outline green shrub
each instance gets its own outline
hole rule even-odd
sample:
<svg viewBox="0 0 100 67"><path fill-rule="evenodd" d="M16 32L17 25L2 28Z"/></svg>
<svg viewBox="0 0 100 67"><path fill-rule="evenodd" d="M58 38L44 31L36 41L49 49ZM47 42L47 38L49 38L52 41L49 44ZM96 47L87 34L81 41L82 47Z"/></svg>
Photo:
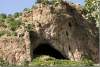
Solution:
<svg viewBox="0 0 100 67"><path fill-rule="evenodd" d="M90 58L86 57L84 57L82 63L86 65L87 66L93 66L94 63L93 62Z"/></svg>
<svg viewBox="0 0 100 67"><path fill-rule="evenodd" d="M4 35L6 33L4 31L0 31L0 37Z"/></svg>
<svg viewBox="0 0 100 67"><path fill-rule="evenodd" d="M14 15L14 18L18 18L21 14L19 12L15 12L17 13L14 13L13 17Z"/></svg>
<svg viewBox="0 0 100 67"><path fill-rule="evenodd" d="M62 2L64 0L37 0L36 4L37 3L39 3L48 4L57 5L57 4Z"/></svg>
<svg viewBox="0 0 100 67"><path fill-rule="evenodd" d="M5 22L5 19L0 18L0 22Z"/></svg>
<svg viewBox="0 0 100 67"><path fill-rule="evenodd" d="M5 20L4 19L0 19L0 27L5 27L6 28L7 27L5 23Z"/></svg>
<svg viewBox="0 0 100 67"><path fill-rule="evenodd" d="M14 16L12 14L8 14L7 18L12 18Z"/></svg>
<svg viewBox="0 0 100 67"><path fill-rule="evenodd" d="M37 3L41 3L43 1L41 0L37 0L36 4Z"/></svg>
<svg viewBox="0 0 100 67"><path fill-rule="evenodd" d="M100 24L100 11L99 13L100 9L100 6L99 8L100 4L100 1L98 0L85 0L85 4L84 8L83 12L84 10L84 14L86 18L87 19L92 22L94 23L95 22L98 28Z"/></svg>
<svg viewBox="0 0 100 67"><path fill-rule="evenodd" d="M56 5L62 3L63 0L51 0L51 2L50 0L51 4Z"/></svg>
<svg viewBox="0 0 100 67"><path fill-rule="evenodd" d="M25 11L27 13L32 13L32 8L26 8L22 11Z"/></svg>
<svg viewBox="0 0 100 67"><path fill-rule="evenodd" d="M10 64L6 61L4 61L1 57L0 60L0 66L8 66Z"/></svg>
<svg viewBox="0 0 100 67"><path fill-rule="evenodd" d="M17 36L17 33L16 32L12 32L11 35L13 36Z"/></svg>
<svg viewBox="0 0 100 67"><path fill-rule="evenodd" d="M37 66L37 65L40 65L40 66L43 65L43 66L50 66L51 64L52 66L92 66L94 64L90 62L90 60L88 60L86 61L85 59L84 61L76 62L77 61L63 60L63 59L55 59L56 58L50 57L50 56L45 56L44 54L43 56L40 56L33 59L32 63L30 63L30 65L36 65ZM47 57L47 58L44 58L44 57ZM89 61L89 62L88 62Z"/></svg>
<svg viewBox="0 0 100 67"><path fill-rule="evenodd" d="M25 60L23 64L23 65L28 67L29 65L29 61Z"/></svg>
<svg viewBox="0 0 100 67"><path fill-rule="evenodd" d="M32 27L33 28L32 24L28 24L26 28L27 31L32 31Z"/></svg>
<svg viewBox="0 0 100 67"><path fill-rule="evenodd" d="M36 4L37 3L39 3L48 4L49 0L37 0Z"/></svg>
<svg viewBox="0 0 100 67"><path fill-rule="evenodd" d="M19 20L13 20L15 21L10 21L9 24L9 28L13 31L14 31L21 25L21 21Z"/></svg>
<svg viewBox="0 0 100 67"><path fill-rule="evenodd" d="M0 16L1 19L6 19L7 16L5 15L7 14L1 13Z"/></svg>
<svg viewBox="0 0 100 67"><path fill-rule="evenodd" d="M6 23L9 23L15 20L15 19L11 17L7 17L9 18L6 18Z"/></svg>
<svg viewBox="0 0 100 67"><path fill-rule="evenodd" d="M25 8L24 11L28 11L29 9L30 8Z"/></svg>

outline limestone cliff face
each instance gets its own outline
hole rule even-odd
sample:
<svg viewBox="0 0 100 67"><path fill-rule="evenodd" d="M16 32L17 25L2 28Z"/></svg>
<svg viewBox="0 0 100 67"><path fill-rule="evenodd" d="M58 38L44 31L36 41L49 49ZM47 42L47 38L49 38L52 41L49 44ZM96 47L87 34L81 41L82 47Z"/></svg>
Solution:
<svg viewBox="0 0 100 67"><path fill-rule="evenodd" d="M33 19L29 20L28 19L27 17L24 17L28 22L23 22L27 24L28 23L33 25L32 28L33 26L33 30L37 35L37 39L33 38L35 39L31 41L33 46L32 50L33 49L35 48L40 44L38 43L44 42L48 42L52 44L50 45L62 53L67 59L67 56L70 60L79 61L81 60L83 56L87 56L91 57L93 61L98 62L98 46L99 46L97 38L98 38L96 32L97 29L96 29L95 25L93 26L90 25L82 16L75 8L66 3L65 5L52 6L50 5L37 4L37 8L33 9L33 10L30 17ZM24 14L22 15L24 16Z"/></svg>
<svg viewBox="0 0 100 67"><path fill-rule="evenodd" d="M29 51L30 45L30 40L29 42L30 38L29 40L28 37L26 39L26 33L25 36L23 38L13 37L12 36L8 37L1 37L0 40L0 58L4 58L2 59L10 63L11 64L20 64L25 62L23 61L31 61L30 50Z"/></svg>
<svg viewBox="0 0 100 67"><path fill-rule="evenodd" d="M0 57L1 57L6 60L10 62L11 63L20 63L26 60L29 61L31 61L32 60L34 56L33 52L37 46L38 47L40 44L41 43L50 43L50 47L51 46L60 52L64 57L68 58L73 61L80 61L85 56L89 56L94 62L98 62L99 60L99 51L98 32L95 26L90 25L75 8L66 3L67 4L63 4L65 5L60 4L57 6L48 5L38 4L37 3L36 8L33 8L32 12L23 12L22 19L23 23L26 25L32 24L32 30L28 32L27 31L25 32L23 37L17 37L4 38L0 38ZM17 35L19 36L21 34Z"/></svg>

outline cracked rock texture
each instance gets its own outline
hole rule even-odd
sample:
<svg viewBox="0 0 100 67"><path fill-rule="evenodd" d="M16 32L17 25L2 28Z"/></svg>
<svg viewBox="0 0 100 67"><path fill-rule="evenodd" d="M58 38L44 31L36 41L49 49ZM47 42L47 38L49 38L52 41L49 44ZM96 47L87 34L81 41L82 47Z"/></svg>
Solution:
<svg viewBox="0 0 100 67"><path fill-rule="evenodd" d="M36 47L39 46L40 43L50 43L51 46L60 52L64 57L68 58L73 61L81 61L84 56L90 57L94 62L98 62L99 60L99 40L98 31L95 25L89 24L87 20L85 20L82 16L75 8L70 5L66 3L67 4L60 4L56 6L48 5L38 4L33 8L32 12L23 12L22 19L23 23L24 23L27 25L31 24L32 26L32 31L26 32L24 32L24 37L20 38L15 37L11 38L7 38L1 39L0 37L0 57L4 57L2 58L12 63L20 63L25 60L30 61L34 58L31 58L34 56L33 52Z"/></svg>

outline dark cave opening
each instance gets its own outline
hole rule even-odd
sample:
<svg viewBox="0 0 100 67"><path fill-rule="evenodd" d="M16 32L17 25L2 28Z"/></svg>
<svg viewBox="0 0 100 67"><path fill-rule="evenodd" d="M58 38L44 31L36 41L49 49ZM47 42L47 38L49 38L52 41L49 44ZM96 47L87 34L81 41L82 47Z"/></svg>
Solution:
<svg viewBox="0 0 100 67"><path fill-rule="evenodd" d="M46 43L45 44L41 44L36 48L35 49L33 52L34 58L42 55L47 55L53 57L57 59L66 59L59 51L55 49L51 46L49 45L51 44Z"/></svg>

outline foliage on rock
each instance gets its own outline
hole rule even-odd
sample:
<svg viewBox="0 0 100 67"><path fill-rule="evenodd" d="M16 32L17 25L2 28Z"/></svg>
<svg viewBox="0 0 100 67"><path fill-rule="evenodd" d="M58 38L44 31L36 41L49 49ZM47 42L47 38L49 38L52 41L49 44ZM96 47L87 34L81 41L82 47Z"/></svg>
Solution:
<svg viewBox="0 0 100 67"><path fill-rule="evenodd" d="M1 57L0 60L0 66L8 66L10 64L6 61L4 61Z"/></svg>
<svg viewBox="0 0 100 67"><path fill-rule="evenodd" d="M97 26L98 28L100 24L100 22L99 24L100 18L100 11L99 13L100 9L100 1L98 0L85 0L84 15L85 13L86 18L92 22L96 22Z"/></svg>
<svg viewBox="0 0 100 67"><path fill-rule="evenodd" d="M62 2L64 0L37 0L37 3L49 4L51 4L55 5Z"/></svg>
<svg viewBox="0 0 100 67"><path fill-rule="evenodd" d="M4 31L0 31L0 37L6 33Z"/></svg>
<svg viewBox="0 0 100 67"><path fill-rule="evenodd" d="M9 24L9 28L13 31L14 31L20 26L21 22L18 20L13 20L15 21L10 21Z"/></svg>
<svg viewBox="0 0 100 67"><path fill-rule="evenodd" d="M69 42L69 37L70 39L70 43L71 41L76 48L76 43L78 47L81 44L85 45L83 44L85 43L87 45L86 43L89 42L86 40L90 40L90 42L91 42L93 41L89 38L87 38L88 34L84 34L88 32L86 30L85 32L85 27L83 23L79 21L83 19L78 18L81 16L77 16L76 12L75 15L76 16L78 17L73 18L73 15L72 15L74 11L68 11L73 9L69 9L70 7L66 10L65 8L65 12L63 9L61 10L62 7L59 7L58 10L55 10L55 14L57 12L59 12L55 15L50 12L51 11L46 8L49 6L46 5L47 7L42 7L43 9L40 11L40 10L38 11L30 9L24 9L24 10L26 13L24 17L27 17L24 19L28 19L29 20L25 23L28 25L25 25L24 22L22 26L22 22L20 19L19 19L21 15L20 13L16 13L13 15L9 14L8 16L4 14L1 14L0 17L0 27L5 27L4 30L0 30L0 37L4 35L6 32L9 35L17 36L16 35L18 32L20 37L22 34L23 33L25 33L25 31L23 32L22 28L21 27L21 26L25 27L23 28L28 31L35 31L39 33L40 34L44 34L39 36L42 36L53 39L58 40L55 38L58 38L59 41L61 41L60 44L64 43L65 42L64 47L65 46L66 46L66 42L67 42L68 44L67 39ZM32 64L33 65L52 65L50 66L55 65L74 65L78 66L83 65L93 65L92 61L87 59L82 60L84 61L79 62L67 60L59 60L49 56L46 56L48 58L42 58L45 56L41 56L36 58L35 58L30 65ZM96 10L96 7L95 9L90 5L86 4L86 8L84 8L85 13L87 18L88 19L92 21L96 21L95 16L97 16L97 19L98 17L96 14L94 17L91 12ZM50 0L52 1L46 0L40 0L42 1L41 3L45 4L50 4L54 5L58 4L62 2L62 0ZM2 59L0 63L1 65L6 63L3 60ZM40 19L39 13L43 12L45 13L43 14L45 15L42 14ZM53 19L53 22L62 22L62 23L54 24L52 22ZM82 54L81 53L80 51L80 53L76 51L75 53L72 54L75 54L76 57L77 55L76 53ZM32 16L32 21L30 22L29 22L30 18L28 17ZM29 62L25 61L24 65L28 65L28 63ZM34 15L34 18L39 18L33 21L33 17ZM68 31L64 31L62 30L63 28L68 30ZM70 50L70 47L68 47L70 51L72 49L74 50L72 46ZM16 34L16 30L19 29L20 29L20 33L19 30ZM24 41L17 39L19 40L18 42L15 43L19 43L19 42L20 41L23 42ZM79 36L79 34L83 36L81 37L82 36L77 37L78 34ZM79 23L77 23L73 21L77 21ZM50 23L50 29L48 23ZM62 37L62 32L63 33L66 33L64 34L63 35ZM59 34L59 36L57 37L55 36L57 35ZM65 38L65 35L69 36ZM63 42L63 39L66 40L66 41ZM94 47L95 49L94 43L92 47ZM63 23L63 22L66 22L66 24L64 24ZM26 38L24 38L27 40L30 40ZM33 14L30 13L33 11ZM58 18L56 15L59 15ZM32 22L32 24L29 24L27 23L31 23ZM65 19L69 19L69 21L67 20ZM69 30L70 28L73 30ZM63 49L62 47L59 49ZM89 2L90 3L90 1L89 0L86 1L89 1ZM89 43L90 44L92 45L92 43ZM66 27L66 26L67 25L69 26ZM54 30L55 29L55 31L51 31ZM30 44L29 41L28 44ZM22 44L22 43L19 44L21 44L22 47ZM44 9L45 10L43 11L42 10L43 10ZM57 31L56 29L57 26ZM32 29L34 28L35 30ZM43 29L42 31L40 30ZM78 30L79 32L76 31ZM75 42L73 41L76 40ZM76 42L79 41L78 43ZM88 47L90 46L85 46ZM91 6L90 8L89 6ZM67 14L68 12L68 16ZM63 25L64 25L65 25L64 27ZM50 31L48 31L49 29ZM11 42L13 42L12 40ZM55 42L57 42L56 40ZM95 57L94 55L93 57ZM60 12L61 11L63 12ZM45 25L42 25L43 24ZM47 27L49 28L46 28ZM51 34L48 34L49 33ZM58 34L55 34L56 33ZM85 51L85 48L84 49ZM92 54L92 51L91 52Z"/></svg>
<svg viewBox="0 0 100 67"><path fill-rule="evenodd" d="M0 36L5 35L3 34L12 35L13 34L16 29L17 31L18 26L19 28L21 24L21 18L20 20L21 13L16 12L16 13L12 15L12 14L7 15L3 13L0 14Z"/></svg>

